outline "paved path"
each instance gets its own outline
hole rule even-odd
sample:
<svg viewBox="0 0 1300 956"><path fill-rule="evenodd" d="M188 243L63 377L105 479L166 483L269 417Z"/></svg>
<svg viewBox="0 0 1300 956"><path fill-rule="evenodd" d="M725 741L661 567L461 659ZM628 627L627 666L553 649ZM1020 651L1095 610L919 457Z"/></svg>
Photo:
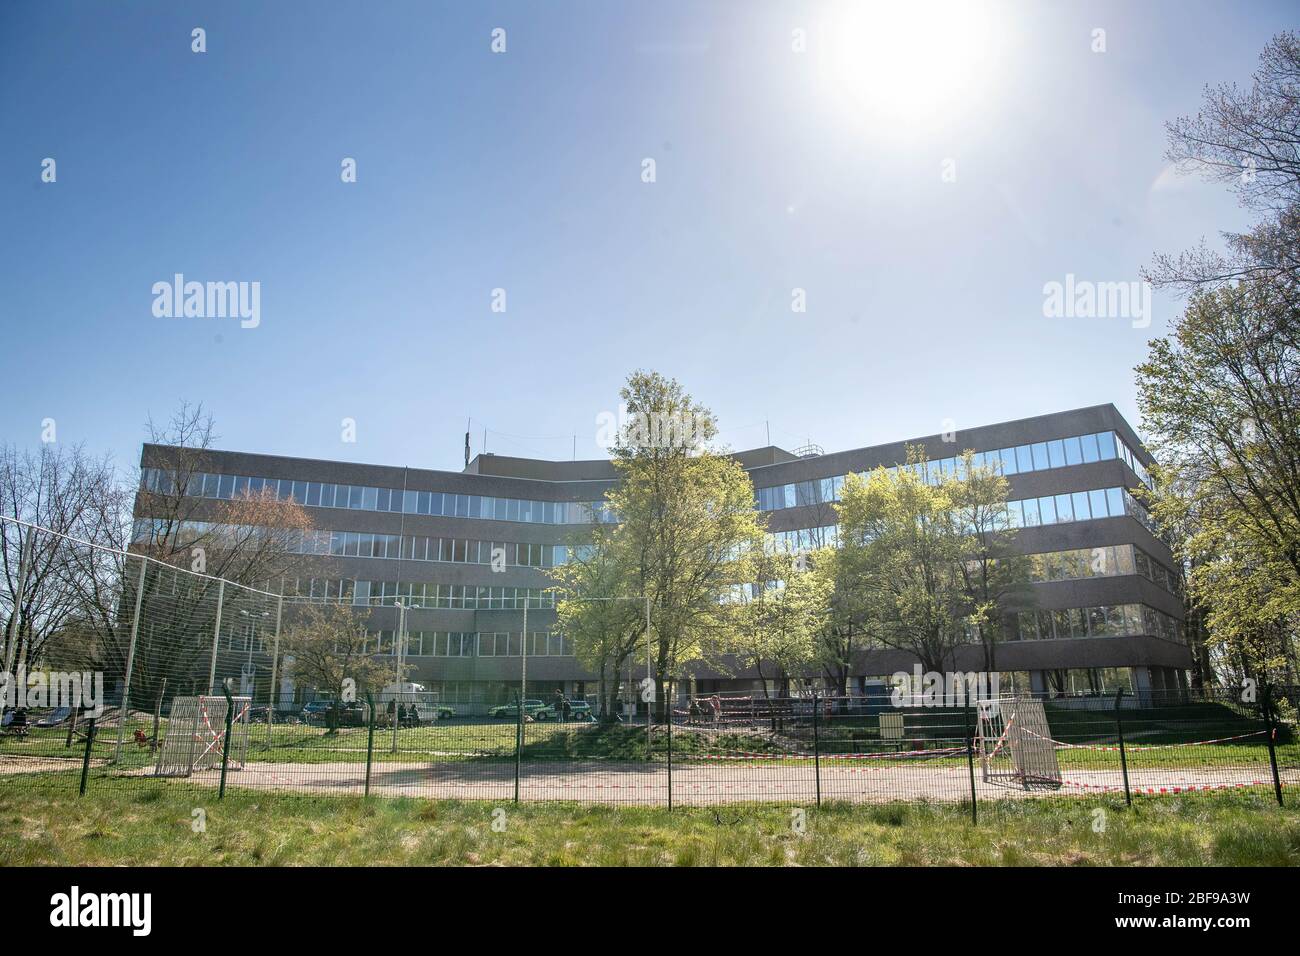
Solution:
<svg viewBox="0 0 1300 956"><path fill-rule="evenodd" d="M520 800L562 800L598 803L665 805L668 798L668 774L665 766L605 761L523 763L520 778ZM812 766L690 764L673 767L672 792L674 804L699 805L739 802L805 803L816 800L816 780ZM970 782L967 768L917 765L908 767L825 767L821 771L822 799L865 803L925 799L950 802L969 800ZM496 763L378 763L372 768L371 793L375 795L510 801L514 794L514 763L508 760ZM315 792L361 793L365 784L364 765L356 763L253 764L227 775L227 787ZM1196 768L1130 771L1130 784L1134 791L1212 787L1273 786L1268 767L1252 769ZM1026 790L1016 784L983 783L976 768L976 786L978 799L1030 798L1061 793L1080 795L1123 790L1120 771L1071 770L1065 773L1066 784L1060 789ZM191 781L216 786L219 772L205 771L192 776ZM1292 768L1283 773L1284 784L1300 787L1300 770Z"/></svg>

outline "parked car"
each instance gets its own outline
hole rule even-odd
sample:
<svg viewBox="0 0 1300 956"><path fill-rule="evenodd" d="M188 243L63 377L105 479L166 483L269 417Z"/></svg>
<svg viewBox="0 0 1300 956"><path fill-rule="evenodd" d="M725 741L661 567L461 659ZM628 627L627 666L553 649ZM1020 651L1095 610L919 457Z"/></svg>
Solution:
<svg viewBox="0 0 1300 956"><path fill-rule="evenodd" d="M313 724L319 722L323 723L326 719L326 712L335 702L322 700L315 700L305 705L301 710L299 715L303 721L309 724Z"/></svg>
<svg viewBox="0 0 1300 956"><path fill-rule="evenodd" d="M37 729L49 728L53 728L65 725L72 718L73 710L71 707L61 707L55 709L49 713L37 720L34 725Z"/></svg>
<svg viewBox="0 0 1300 956"><path fill-rule="evenodd" d="M592 707L586 700L569 700L569 721L587 722L592 719ZM552 704L545 707L532 715L535 720L544 721L563 719L563 714L556 714L556 706Z"/></svg>
<svg viewBox="0 0 1300 956"><path fill-rule="evenodd" d="M451 707L447 705L435 705L435 719L453 719L456 715L455 710Z"/></svg>
<svg viewBox="0 0 1300 956"><path fill-rule="evenodd" d="M487 714L492 718L505 718L518 719L518 709L514 702L491 708ZM525 699L523 703L524 715L532 720L537 712L545 708L544 702L536 699Z"/></svg>
<svg viewBox="0 0 1300 956"><path fill-rule="evenodd" d="M339 703L319 700L306 704L299 715L303 721L314 726L327 726L330 718L329 713L331 709L337 706L337 726L343 727L366 726L365 707L359 701Z"/></svg>

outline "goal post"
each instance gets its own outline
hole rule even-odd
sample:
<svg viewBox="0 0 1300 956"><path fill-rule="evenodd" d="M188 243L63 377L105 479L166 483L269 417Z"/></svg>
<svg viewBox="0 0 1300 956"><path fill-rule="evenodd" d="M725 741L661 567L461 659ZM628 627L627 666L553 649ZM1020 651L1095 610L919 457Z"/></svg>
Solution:
<svg viewBox="0 0 1300 956"><path fill-rule="evenodd" d="M1017 783L1025 789L1058 789L1062 784L1060 768L1042 700L1034 698L998 698L978 701L977 744L980 755L983 782Z"/></svg>
<svg viewBox="0 0 1300 956"><path fill-rule="evenodd" d="M228 704L226 696L187 696L174 698L171 706L165 737L158 751L154 774L158 776L188 776L195 772L220 766L225 748L225 730ZM228 769L242 769L247 756L249 736L249 716L251 696L232 697L233 710Z"/></svg>

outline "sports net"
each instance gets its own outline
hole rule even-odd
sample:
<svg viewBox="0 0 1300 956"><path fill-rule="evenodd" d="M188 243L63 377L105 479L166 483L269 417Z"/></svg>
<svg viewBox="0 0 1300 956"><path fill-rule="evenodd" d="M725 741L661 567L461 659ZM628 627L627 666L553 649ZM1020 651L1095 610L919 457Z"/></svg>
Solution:
<svg viewBox="0 0 1300 956"><path fill-rule="evenodd" d="M1003 698L978 701L977 746L980 754L982 777L985 783L1015 783L1026 789L1056 789L1062 786L1061 772L1042 700L1030 698Z"/></svg>
<svg viewBox="0 0 1300 956"><path fill-rule="evenodd" d="M158 751L154 773L158 776L188 776L194 772L222 765L225 748L226 721L228 704L224 696L186 696L173 699L165 737ZM232 718L228 768L241 769L247 757L249 737L248 719L252 701L250 697L235 697L232 701L234 709Z"/></svg>

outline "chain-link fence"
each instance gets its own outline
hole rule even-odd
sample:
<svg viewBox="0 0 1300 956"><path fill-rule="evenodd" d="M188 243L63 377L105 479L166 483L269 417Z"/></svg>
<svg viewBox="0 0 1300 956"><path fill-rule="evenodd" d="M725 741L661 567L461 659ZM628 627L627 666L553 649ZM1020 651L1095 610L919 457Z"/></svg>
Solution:
<svg viewBox="0 0 1300 956"><path fill-rule="evenodd" d="M514 693L506 702L450 700L410 687L385 659L369 691L301 704L286 676L296 666L283 644L294 607L275 594L21 525L26 583L5 608L5 673L12 673L0 736L0 787L51 786L93 790L157 786L511 801L553 800L661 806L762 802L788 803L926 801L979 809L1052 795L1126 797L1217 790L1247 790L1277 802L1300 781L1300 750L1294 736L1296 689L1150 693L1117 697L996 698L943 707L943 697L692 695L690 682L670 682L639 716L601 720L591 701Z"/></svg>

